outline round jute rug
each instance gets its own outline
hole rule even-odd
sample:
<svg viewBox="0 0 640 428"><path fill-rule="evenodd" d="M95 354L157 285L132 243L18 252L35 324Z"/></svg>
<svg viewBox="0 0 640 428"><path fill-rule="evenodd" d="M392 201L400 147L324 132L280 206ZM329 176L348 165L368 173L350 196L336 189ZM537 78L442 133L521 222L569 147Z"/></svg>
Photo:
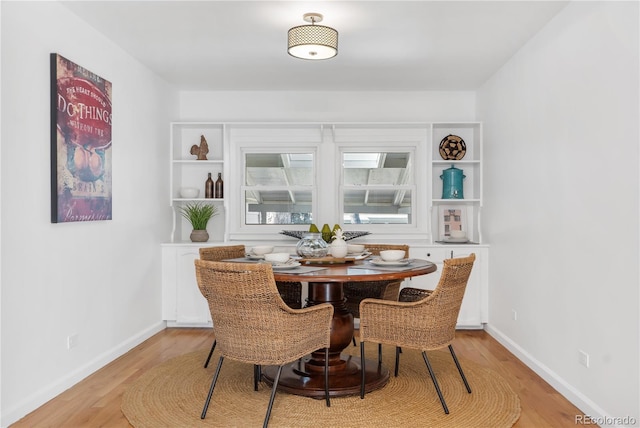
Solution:
<svg viewBox="0 0 640 428"><path fill-rule="evenodd" d="M331 398L331 407L327 408L324 401L277 392L270 420L271 427L421 427L510 427L518 420L520 413L520 401L507 382L496 373L468 360L459 359L473 391L468 394L448 351L429 352L429 357L450 411L449 416L444 413L419 350L404 349L401 355L399 377L393 377L394 348L386 345L383 349L383 361L391 370L390 382L382 389L368 393L362 401L359 396ZM208 351L203 350L172 359L153 368L139 378L125 391L121 408L130 423L137 428L238 427L257 427L263 424L271 388L262 382L257 392L253 390L253 366L225 359L205 421L199 418L220 355L215 352L208 369L202 367ZM376 360L377 347L367 345L367 358ZM359 357L359 347L350 346L344 351Z"/></svg>

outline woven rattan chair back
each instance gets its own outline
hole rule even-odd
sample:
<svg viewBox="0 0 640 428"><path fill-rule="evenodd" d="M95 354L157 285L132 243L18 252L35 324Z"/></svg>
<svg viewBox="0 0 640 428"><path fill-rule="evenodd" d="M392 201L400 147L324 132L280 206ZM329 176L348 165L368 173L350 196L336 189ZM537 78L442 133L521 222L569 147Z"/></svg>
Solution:
<svg viewBox="0 0 640 428"><path fill-rule="evenodd" d="M401 250L405 251L405 255L408 256L409 252L409 245L399 244L373 244L364 244L366 250L370 252L374 255L379 255L380 251L387 250Z"/></svg>
<svg viewBox="0 0 640 428"><path fill-rule="evenodd" d="M196 260L196 274L200 290L207 300L211 314L220 353L236 360L259 365L280 365L297 359L312 351L328 346L329 330L317 331L312 334L301 329L301 320L296 321L297 311L287 306L281 298L276 287L271 266L267 264L212 262ZM325 313L323 319L319 314L317 322L312 322L308 325L329 325L330 319ZM296 350L294 338L305 335L305 345ZM292 338L287 341L282 338Z"/></svg>
<svg viewBox="0 0 640 428"><path fill-rule="evenodd" d="M234 245L230 246L204 247L199 249L200 256L200 260L219 261L244 257L246 253L245 245ZM280 294L285 303L292 308L302 308L302 283L293 281L278 281L276 284Z"/></svg>
<svg viewBox="0 0 640 428"><path fill-rule="evenodd" d="M208 261L220 261L228 259L240 258L245 256L245 245L234 245L232 246L223 246L207 247L203 247L199 249L200 259Z"/></svg>
<svg viewBox="0 0 640 428"><path fill-rule="evenodd" d="M279 369L273 384L271 396L263 426L267 426L281 371L284 364L295 361L314 351L324 348L326 360L325 367L325 398L329 406L328 375L328 351L330 340L333 306L328 303L302 309L292 309L284 303L277 289L271 265L265 264L235 263L195 260L197 282L203 296L207 299L215 331L220 357L210 388L201 417L205 417L224 358L229 358L242 362L253 364L258 367L264 365L278 365Z"/></svg>
<svg viewBox="0 0 640 428"><path fill-rule="evenodd" d="M437 349L448 345L454 338L457 319L466 287L475 259L475 253L467 257L448 259L444 260L444 264L440 279L434 291L427 297L416 302L406 303L384 301L385 305L381 305L371 300L361 302L360 336L361 340L367 340L375 342L425 350ZM397 328L393 328L389 326L402 326Z"/></svg>

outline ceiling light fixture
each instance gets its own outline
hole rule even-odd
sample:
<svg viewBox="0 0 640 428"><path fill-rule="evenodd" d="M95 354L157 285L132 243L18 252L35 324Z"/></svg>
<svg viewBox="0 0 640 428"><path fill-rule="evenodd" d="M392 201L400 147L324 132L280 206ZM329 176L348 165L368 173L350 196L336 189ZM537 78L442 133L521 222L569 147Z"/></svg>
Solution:
<svg viewBox="0 0 640 428"><path fill-rule="evenodd" d="M338 33L334 28L315 24L322 21L323 17L320 13L307 13L303 15L303 19L312 24L293 27L288 32L288 53L293 56L301 59L318 60L328 59L337 55Z"/></svg>

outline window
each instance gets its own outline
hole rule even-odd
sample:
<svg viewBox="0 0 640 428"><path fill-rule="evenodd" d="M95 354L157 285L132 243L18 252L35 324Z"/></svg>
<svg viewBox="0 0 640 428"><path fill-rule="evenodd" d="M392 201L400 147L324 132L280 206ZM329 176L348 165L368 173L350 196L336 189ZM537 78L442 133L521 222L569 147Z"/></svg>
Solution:
<svg viewBox="0 0 640 428"><path fill-rule="evenodd" d="M245 225L267 225L312 224L312 212L314 176L314 160L313 153L250 153L245 153L244 192L245 218Z"/></svg>
<svg viewBox="0 0 640 428"><path fill-rule="evenodd" d="M412 159L412 152L353 152L346 148L342 151L343 179L342 205L343 209L343 224L412 224L412 195L415 190L413 186Z"/></svg>

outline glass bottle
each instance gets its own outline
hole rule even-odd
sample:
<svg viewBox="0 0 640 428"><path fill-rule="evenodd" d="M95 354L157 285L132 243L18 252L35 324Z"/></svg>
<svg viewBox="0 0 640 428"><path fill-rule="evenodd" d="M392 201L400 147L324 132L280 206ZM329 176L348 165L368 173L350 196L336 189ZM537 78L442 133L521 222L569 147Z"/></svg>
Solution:
<svg viewBox="0 0 640 428"><path fill-rule="evenodd" d="M208 177L205 183L205 198L213 198L214 196L214 183L211 176L211 173L208 173Z"/></svg>
<svg viewBox="0 0 640 428"><path fill-rule="evenodd" d="M214 192L214 198L217 198L222 199L223 197L223 181L221 177L221 173L218 173L218 177L215 183Z"/></svg>
<svg viewBox="0 0 640 428"><path fill-rule="evenodd" d="M329 249L327 243L322 238L322 233L306 233L296 246L296 253L303 258L314 258L325 257L327 254Z"/></svg>

